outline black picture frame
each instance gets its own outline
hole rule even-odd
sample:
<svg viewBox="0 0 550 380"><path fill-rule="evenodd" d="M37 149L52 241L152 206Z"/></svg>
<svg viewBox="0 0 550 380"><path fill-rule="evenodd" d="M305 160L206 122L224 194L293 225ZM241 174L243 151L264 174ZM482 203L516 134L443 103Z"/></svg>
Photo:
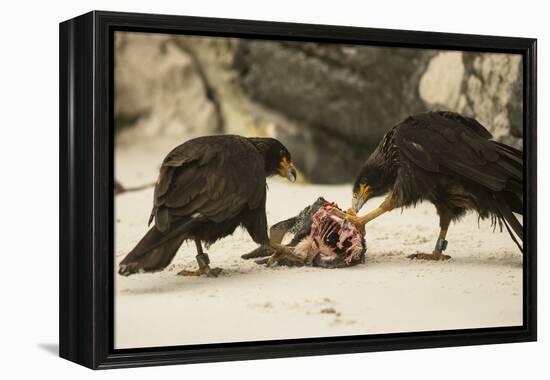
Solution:
<svg viewBox="0 0 550 380"><path fill-rule="evenodd" d="M316 355L468 345L535 341L537 328L536 178L536 39L378 29L176 16L95 11L60 23L60 289L60 356L93 369ZM471 51L497 52L521 54L523 58L523 98L524 158L525 166L524 207L523 326L512 327L301 339L152 348L115 350L113 343L113 264L113 180L113 34L117 30L189 34L248 38L277 39Z"/></svg>

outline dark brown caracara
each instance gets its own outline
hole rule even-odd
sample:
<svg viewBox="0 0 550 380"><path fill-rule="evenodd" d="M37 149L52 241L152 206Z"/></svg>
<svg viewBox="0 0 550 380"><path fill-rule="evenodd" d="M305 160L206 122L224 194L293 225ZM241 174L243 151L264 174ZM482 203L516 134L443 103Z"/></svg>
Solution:
<svg viewBox="0 0 550 380"><path fill-rule="evenodd" d="M282 246L269 243L266 214L266 178L278 174L292 181L296 180L296 171L291 161L291 154L278 140L271 138L247 138L233 135L204 136L190 140L172 150L163 161L154 192L154 203L149 222L155 223L136 246L119 264L119 273L123 275L161 270L169 264L184 241L191 239L196 242L198 271L180 271L180 275L202 275L217 276L222 269L209 267L209 257L202 249L202 243L209 245L222 238L233 233L238 226L244 227L256 243L268 246L276 253Z"/></svg>
<svg viewBox="0 0 550 380"><path fill-rule="evenodd" d="M430 254L418 253L409 258L438 260L451 258L443 253L447 246L446 235L451 221L456 221L469 210L475 210L481 219L491 218L493 225L505 226L511 237L522 251L519 241L523 239L523 226L513 213L523 214L523 165L522 152L506 145L492 140L492 135L476 120L451 112L431 112L411 116L388 131L362 168L354 184L352 206L348 212L347 219L364 229L365 224L386 212L396 208L407 208L425 200L434 204L440 218L440 231L434 251ZM387 195L379 207L363 216L355 215L369 198Z"/></svg>

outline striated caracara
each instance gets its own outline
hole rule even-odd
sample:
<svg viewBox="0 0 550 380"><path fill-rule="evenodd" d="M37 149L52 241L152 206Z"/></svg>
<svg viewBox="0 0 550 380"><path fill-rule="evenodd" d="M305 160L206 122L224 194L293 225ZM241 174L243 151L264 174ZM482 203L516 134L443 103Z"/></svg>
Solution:
<svg viewBox="0 0 550 380"><path fill-rule="evenodd" d="M476 120L451 112L438 111L412 115L388 131L361 169L354 185L352 207L344 217L364 230L366 223L392 209L414 206L421 201L428 201L435 205L440 219L440 230L435 248L431 254L420 253L409 256L410 258L438 260L450 258L442 253L447 247L446 235L451 221L456 221L469 210L475 210L481 219L490 218L494 225L505 226L511 237L522 250L519 240L523 241L523 227L514 213L523 215L523 156L521 151L493 140L491 134ZM355 215L368 199L382 195L386 196L379 207L363 216Z"/></svg>
<svg viewBox="0 0 550 380"><path fill-rule="evenodd" d="M266 215L266 178L278 174L294 182L296 175L289 151L277 140L272 138L249 138L233 135L218 135L201 137L190 140L173 149L163 161L154 192L154 202L149 222L154 224L136 246L119 264L119 273L123 275L162 270L170 263L183 242L190 239L196 242L198 270L179 272L183 275L202 275L217 276L222 269L209 267L209 256L202 250L202 243L209 245L222 238L233 233L238 226L244 227L255 242L267 246L275 255L288 253L283 246L269 242Z"/></svg>

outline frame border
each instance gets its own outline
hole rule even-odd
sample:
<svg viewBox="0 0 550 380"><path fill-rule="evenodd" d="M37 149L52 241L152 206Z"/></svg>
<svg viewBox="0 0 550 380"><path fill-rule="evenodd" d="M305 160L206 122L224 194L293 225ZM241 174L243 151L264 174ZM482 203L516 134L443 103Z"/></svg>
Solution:
<svg viewBox="0 0 550 380"><path fill-rule="evenodd" d="M536 185L536 39L411 31L305 24L146 14L94 11L60 23L60 133L60 317L59 324L60 356L90 368L96 369L317 355L535 341L537 328ZM523 281L523 326L511 327L333 337L132 349L113 349L114 287L113 158L113 37L115 31L127 31L265 39L360 44L383 46L521 54L523 58L523 128L525 172L524 234Z"/></svg>

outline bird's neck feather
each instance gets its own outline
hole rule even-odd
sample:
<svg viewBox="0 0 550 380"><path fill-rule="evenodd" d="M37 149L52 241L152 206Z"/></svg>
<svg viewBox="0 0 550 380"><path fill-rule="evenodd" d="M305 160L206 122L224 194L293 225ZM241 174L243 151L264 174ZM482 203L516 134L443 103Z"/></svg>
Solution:
<svg viewBox="0 0 550 380"><path fill-rule="evenodd" d="M395 174L393 169L393 165L387 162L387 161L382 153L375 151L369 158L363 169L368 176L372 178L376 178L378 187L380 189L389 190L393 183L395 179Z"/></svg>

